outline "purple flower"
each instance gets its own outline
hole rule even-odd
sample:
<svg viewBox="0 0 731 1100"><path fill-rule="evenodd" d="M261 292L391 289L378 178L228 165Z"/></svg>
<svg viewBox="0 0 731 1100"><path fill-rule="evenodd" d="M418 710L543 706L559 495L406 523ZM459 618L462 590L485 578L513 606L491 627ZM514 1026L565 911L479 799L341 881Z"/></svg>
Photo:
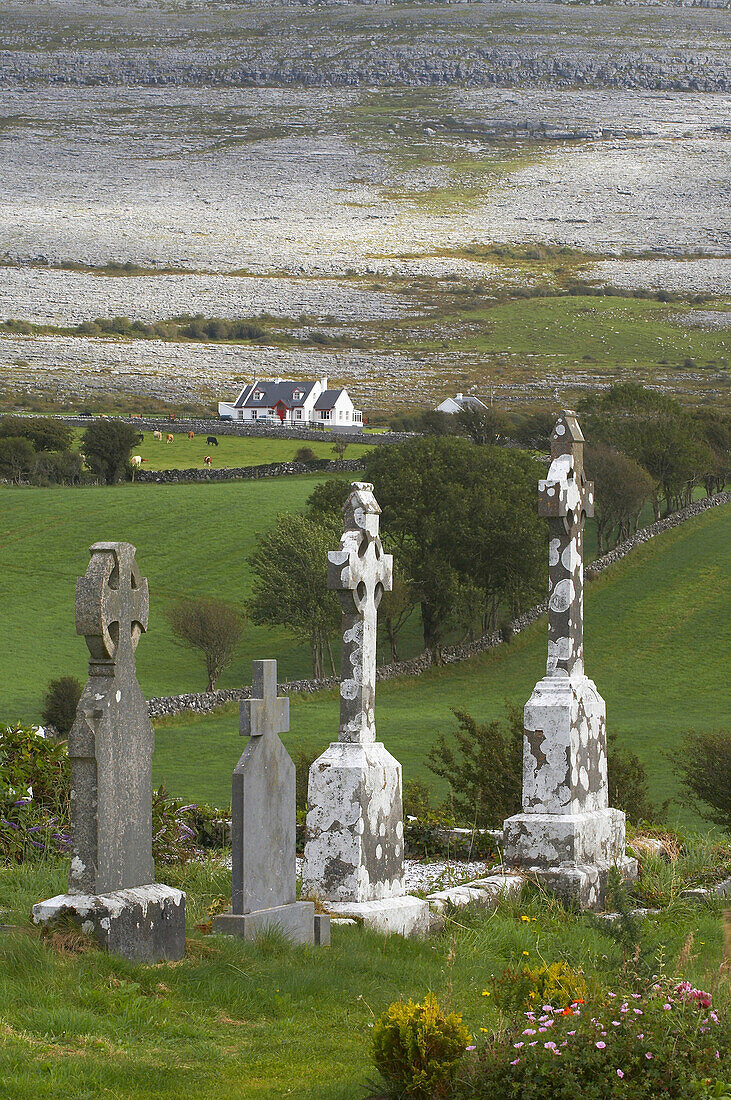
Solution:
<svg viewBox="0 0 731 1100"><path fill-rule="evenodd" d="M606 1045L607 1044L600 1040L595 1044L598 1049L605 1049Z"/></svg>
<svg viewBox="0 0 731 1100"><path fill-rule="evenodd" d="M555 1050L556 1048L556 1043L552 1041L551 1041L544 1043L544 1049Z"/></svg>
<svg viewBox="0 0 731 1100"><path fill-rule="evenodd" d="M524 1043L521 1041L516 1043L515 1042L514 1047L515 1049L519 1049L523 1047Z"/></svg>
<svg viewBox="0 0 731 1100"><path fill-rule="evenodd" d="M621 1069L617 1069L617 1073L618 1077L622 1078L624 1077L624 1073Z"/></svg>
<svg viewBox="0 0 731 1100"><path fill-rule="evenodd" d="M519 1064L520 1060L521 1059L517 1058L513 1061L512 1060L510 1064L514 1066Z"/></svg>
<svg viewBox="0 0 731 1100"><path fill-rule="evenodd" d="M638 1008L634 1008L632 1012L636 1015L640 1015L644 1014L642 1010Z"/></svg>
<svg viewBox="0 0 731 1100"><path fill-rule="evenodd" d="M651 1054L652 1053L646 1052L645 1056L648 1060L652 1058L654 1056Z"/></svg>
<svg viewBox="0 0 731 1100"><path fill-rule="evenodd" d="M528 1028L530 1029L525 1029L522 1034L525 1035L535 1035L536 1033L535 1029L532 1029Z"/></svg>
<svg viewBox="0 0 731 1100"><path fill-rule="evenodd" d="M476 1048L476 1046L474 1045L469 1045L464 1048L468 1051L474 1051Z"/></svg>
<svg viewBox="0 0 731 1100"><path fill-rule="evenodd" d="M672 1006L671 1003L666 1003L662 1006L664 1010L668 1011L672 1010Z"/></svg>

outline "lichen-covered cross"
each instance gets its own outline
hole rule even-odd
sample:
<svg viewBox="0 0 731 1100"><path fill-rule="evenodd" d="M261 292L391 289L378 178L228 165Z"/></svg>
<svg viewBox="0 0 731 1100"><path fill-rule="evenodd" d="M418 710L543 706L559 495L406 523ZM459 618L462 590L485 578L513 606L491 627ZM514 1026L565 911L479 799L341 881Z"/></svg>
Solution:
<svg viewBox="0 0 731 1100"><path fill-rule="evenodd" d="M91 558L85 575L76 581L76 629L78 634L84 635L91 656L89 672L93 675L113 674L116 667L133 663L135 650L141 635L147 628L149 609L149 594L147 580L141 576L135 557L135 546L124 542L99 542L90 547Z"/></svg>
<svg viewBox="0 0 731 1100"><path fill-rule="evenodd" d="M384 553L379 533L379 518L381 510L373 494L373 486L367 483L354 483L350 495L343 508L344 531L338 550L329 552L328 586L338 591L343 609L343 636L341 669L339 741L367 743L375 741L376 736L374 715L376 659L377 611L384 591L392 589L393 557Z"/></svg>
<svg viewBox="0 0 731 1100"><path fill-rule="evenodd" d="M583 464L583 436L574 412L564 411L558 418L551 439L551 463L546 481L539 481L539 514L547 518L549 527L549 630L547 672L554 675L583 675L583 536L586 517L594 514L593 484L586 480Z"/></svg>
<svg viewBox="0 0 731 1100"><path fill-rule="evenodd" d="M259 660L253 662L252 695L251 699L242 699L240 703L240 721L239 730L241 735L255 737L289 732L289 697L277 697L277 660Z"/></svg>

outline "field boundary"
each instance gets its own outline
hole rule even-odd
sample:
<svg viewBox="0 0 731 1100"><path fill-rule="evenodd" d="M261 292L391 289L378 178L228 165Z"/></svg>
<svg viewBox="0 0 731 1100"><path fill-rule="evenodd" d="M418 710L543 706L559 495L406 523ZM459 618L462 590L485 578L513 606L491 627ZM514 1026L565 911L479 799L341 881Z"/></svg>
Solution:
<svg viewBox="0 0 731 1100"><path fill-rule="evenodd" d="M731 492L725 491L695 502L683 509L642 529L607 553L585 567L586 577L595 577L630 554L635 548L701 514L709 509L731 503ZM148 699L149 714L152 719L175 716L187 712L207 714L230 702L251 697L251 686L245 686L240 688L224 689L210 693L192 693ZM443 665L457 663L505 643L501 631L485 633L473 642L444 647L440 654ZM418 676L436 663L432 651L425 651L413 658L380 666L376 671L376 680L383 681L404 675ZM339 676L320 679L305 679L283 682L278 689L285 694L312 693L337 687L339 683ZM510 622L511 634L518 634L547 612L548 601L544 600Z"/></svg>
<svg viewBox="0 0 731 1100"><path fill-rule="evenodd" d="M359 459L315 459L308 462L278 462L246 467L214 468L188 468L164 470L137 470L133 478L136 483L155 484L175 484L179 483L239 480L254 480L263 478L289 476L326 472L356 471L363 468L363 458Z"/></svg>

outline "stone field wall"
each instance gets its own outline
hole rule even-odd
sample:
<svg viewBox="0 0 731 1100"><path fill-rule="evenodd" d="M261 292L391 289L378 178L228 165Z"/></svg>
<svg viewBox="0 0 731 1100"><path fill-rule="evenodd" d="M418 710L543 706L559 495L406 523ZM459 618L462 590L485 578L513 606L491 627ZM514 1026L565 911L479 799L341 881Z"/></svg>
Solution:
<svg viewBox="0 0 731 1100"><path fill-rule="evenodd" d="M710 508L731 503L731 492L724 492L695 502L686 508L666 518L649 525L605 555L585 567L587 577L597 576L613 564L621 560L643 543L701 514ZM172 716L188 711L200 714L208 713L229 702L250 697L251 688L247 687L223 690L210 693L196 693L167 697L159 697L148 700L151 719ZM474 642L445 647L442 651L442 659L445 664L456 663L501 644L504 639L499 631L483 635ZM381 681L404 675L418 676L433 664L433 656L428 650L411 659L382 666L376 670L376 680ZM336 688L340 677L330 677L320 680L308 679L285 682L279 685L279 690L286 694L307 693ZM511 622L512 634L519 633L547 612L547 601L542 601Z"/></svg>
<svg viewBox="0 0 731 1100"><path fill-rule="evenodd" d="M272 463L248 467L214 468L197 469L193 468L156 471L152 470L139 470L135 472L135 481L140 482L160 484L172 484L192 482L203 482L254 479L326 472L356 471L362 469L363 461L358 459L344 460L325 460L306 462L288 462Z"/></svg>
<svg viewBox="0 0 731 1100"><path fill-rule="evenodd" d="M141 431L158 431L175 434L187 434L191 430L197 435L222 435L262 437L291 440L295 439L320 442L339 441L374 445L400 443L412 438L411 433L388 432L371 434L358 431L327 430L276 427L240 422L209 419L183 418L172 421L148 417L132 418L109 418L131 424ZM61 417L68 424L79 427L88 427L97 417Z"/></svg>

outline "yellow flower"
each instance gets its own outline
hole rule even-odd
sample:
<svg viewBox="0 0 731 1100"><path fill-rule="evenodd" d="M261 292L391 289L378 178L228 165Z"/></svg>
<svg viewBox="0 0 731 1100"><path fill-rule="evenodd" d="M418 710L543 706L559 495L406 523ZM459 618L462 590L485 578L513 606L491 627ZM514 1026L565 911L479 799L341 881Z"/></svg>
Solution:
<svg viewBox="0 0 731 1100"><path fill-rule="evenodd" d="M529 916L525 915L521 915L520 919L525 922L529 922L531 918Z"/></svg>
<svg viewBox="0 0 731 1100"><path fill-rule="evenodd" d="M481 995L484 997L487 997L491 995L489 990L483 990Z"/></svg>
<svg viewBox="0 0 731 1100"><path fill-rule="evenodd" d="M485 1028L486 1027L481 1027L480 1030L483 1033L488 1033L489 1029Z"/></svg>
<svg viewBox="0 0 731 1100"><path fill-rule="evenodd" d="M523 956L529 956L529 951L526 950L522 952Z"/></svg>

